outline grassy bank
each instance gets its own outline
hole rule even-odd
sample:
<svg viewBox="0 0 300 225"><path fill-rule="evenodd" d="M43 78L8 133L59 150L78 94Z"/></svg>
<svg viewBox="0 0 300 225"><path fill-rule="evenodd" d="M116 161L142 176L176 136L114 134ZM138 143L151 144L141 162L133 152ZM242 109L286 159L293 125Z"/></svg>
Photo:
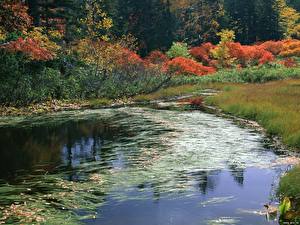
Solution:
<svg viewBox="0 0 300 225"><path fill-rule="evenodd" d="M288 196L293 199L298 201L294 201L300 204L300 170L300 166L297 166L281 179L279 187L279 193L283 195L284 196ZM296 206L300 209L300 205Z"/></svg>
<svg viewBox="0 0 300 225"><path fill-rule="evenodd" d="M300 143L300 80L284 80L282 81L278 81L261 84L233 84L223 85L224 92L218 95L208 99L209 103L216 105L226 112L244 118L257 121L261 125L263 126L270 135L277 135L282 138L283 143L290 147L300 149Z"/></svg>

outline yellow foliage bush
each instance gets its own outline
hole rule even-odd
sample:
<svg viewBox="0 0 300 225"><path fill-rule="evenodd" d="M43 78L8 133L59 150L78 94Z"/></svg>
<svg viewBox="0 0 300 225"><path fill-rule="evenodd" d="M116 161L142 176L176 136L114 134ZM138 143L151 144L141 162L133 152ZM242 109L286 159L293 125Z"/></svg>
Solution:
<svg viewBox="0 0 300 225"><path fill-rule="evenodd" d="M74 51L77 52L77 53L81 60L88 64L97 66L98 69L101 70L111 71L117 66L115 62L116 62L122 52L123 49L121 45L117 44L111 44L101 40L102 39L95 41L96 40L86 39L81 39L74 48Z"/></svg>
<svg viewBox="0 0 300 225"><path fill-rule="evenodd" d="M4 41L5 40L7 36L6 32L4 28L0 26L0 41Z"/></svg>
<svg viewBox="0 0 300 225"><path fill-rule="evenodd" d="M39 43L41 47L51 52L55 55L57 52L61 47L58 45L53 41L49 39L49 38L44 32L45 29L42 27L34 27L33 30L29 31L26 36L34 40Z"/></svg>
<svg viewBox="0 0 300 225"><path fill-rule="evenodd" d="M283 49L280 54L280 56L285 57L294 57L292 56L300 57L300 40L291 39L289 40L284 41L283 45Z"/></svg>

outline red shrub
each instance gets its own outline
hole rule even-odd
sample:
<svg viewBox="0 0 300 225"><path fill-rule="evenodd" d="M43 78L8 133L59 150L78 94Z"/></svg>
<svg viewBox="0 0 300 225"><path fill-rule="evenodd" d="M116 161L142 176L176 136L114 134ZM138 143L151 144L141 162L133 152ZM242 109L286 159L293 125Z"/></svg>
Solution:
<svg viewBox="0 0 300 225"><path fill-rule="evenodd" d="M142 58L139 55L132 51L126 48L122 48L124 49L121 49L120 55L118 56L118 60L117 60L119 64L124 65L142 65L144 62Z"/></svg>
<svg viewBox="0 0 300 225"><path fill-rule="evenodd" d="M189 100L189 103L193 106L199 107L203 105L203 98L201 97L196 97L198 98L193 98Z"/></svg>
<svg viewBox="0 0 300 225"><path fill-rule="evenodd" d="M197 60L205 64L205 65L209 65L210 61L212 60L210 56L210 51L216 47L212 44L208 42L209 43L205 43L198 47L194 47L190 49L190 54Z"/></svg>
<svg viewBox="0 0 300 225"><path fill-rule="evenodd" d="M270 52L274 55L279 55L280 53L283 49L283 42L281 41L267 41L259 45L261 47L265 50Z"/></svg>
<svg viewBox="0 0 300 225"><path fill-rule="evenodd" d="M259 60L259 63L260 65L272 62L272 60L273 62L275 58L274 56L271 52L265 51L267 52L264 52Z"/></svg>
<svg viewBox="0 0 300 225"><path fill-rule="evenodd" d="M236 59L243 67L247 66L249 64L264 64L270 62L274 60L274 57L272 53L264 49L262 46L258 45L248 46L250 45L242 45L239 43L234 43L232 42L227 44L227 45L229 49L229 53L231 57Z"/></svg>
<svg viewBox="0 0 300 225"><path fill-rule="evenodd" d="M36 41L30 38L24 39L19 37L16 41L12 41L0 47L10 52L21 52L26 55L32 60L45 61L53 59L54 55L51 52L44 48L40 47L40 44Z"/></svg>
<svg viewBox="0 0 300 225"><path fill-rule="evenodd" d="M202 97L200 96L196 96L198 97L186 98L178 100L179 103L184 104L188 103L189 104L192 106L194 106L198 107L202 106L204 101Z"/></svg>
<svg viewBox="0 0 300 225"><path fill-rule="evenodd" d="M173 59L165 64L166 71L167 70L173 72L176 74L189 74L196 75L200 76L210 74L216 72L215 68L206 66L204 66L201 64L191 59L189 59L182 57L177 57Z"/></svg>
<svg viewBox="0 0 300 225"><path fill-rule="evenodd" d="M145 62L148 64L153 64L158 65L156 64L160 65L168 61L168 57L163 53L160 51L159 51L155 50L157 51L153 51L145 58Z"/></svg>

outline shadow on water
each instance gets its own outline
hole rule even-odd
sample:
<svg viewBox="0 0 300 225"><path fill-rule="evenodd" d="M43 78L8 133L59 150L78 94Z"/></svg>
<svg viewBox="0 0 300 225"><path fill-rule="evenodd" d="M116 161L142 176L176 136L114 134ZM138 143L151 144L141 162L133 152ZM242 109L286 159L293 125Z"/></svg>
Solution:
<svg viewBox="0 0 300 225"><path fill-rule="evenodd" d="M20 220L9 207L13 203L24 215L28 210L35 211L34 215L25 216L24 223L40 220L52 224L61 222L73 224L79 221L89 224L121 225L200 224L276 224L276 222L267 222L263 216L245 213L240 209L260 210L273 194L273 187L284 168L270 166L279 156L264 146L263 137L251 130L239 128L231 122L211 115L198 112L165 111L136 108L124 108L120 109L90 110L78 112L66 112L32 118L5 118L0 121L0 204L3 210L2 214L13 218L5 222L12 223Z"/></svg>

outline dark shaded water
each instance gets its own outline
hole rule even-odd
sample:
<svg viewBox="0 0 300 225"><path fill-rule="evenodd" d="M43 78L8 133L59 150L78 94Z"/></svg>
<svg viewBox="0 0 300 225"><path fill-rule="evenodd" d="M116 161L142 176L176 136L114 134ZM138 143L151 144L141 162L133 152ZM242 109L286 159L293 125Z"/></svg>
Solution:
<svg viewBox="0 0 300 225"><path fill-rule="evenodd" d="M285 168L274 163L280 158L285 156L265 147L262 136L251 130L238 127L230 121L197 111L184 112L136 108L123 108L121 109L91 110L76 112L64 112L51 115L31 118L1 118L0 124L0 205L2 210L0 222L15 223L21 219L23 223L41 222L47 224L74 224L80 221L87 224L120 225L164 225L237 224L277 224L277 221L268 221L260 212L266 203L274 202L277 181ZM12 204L17 210L10 208Z"/></svg>

